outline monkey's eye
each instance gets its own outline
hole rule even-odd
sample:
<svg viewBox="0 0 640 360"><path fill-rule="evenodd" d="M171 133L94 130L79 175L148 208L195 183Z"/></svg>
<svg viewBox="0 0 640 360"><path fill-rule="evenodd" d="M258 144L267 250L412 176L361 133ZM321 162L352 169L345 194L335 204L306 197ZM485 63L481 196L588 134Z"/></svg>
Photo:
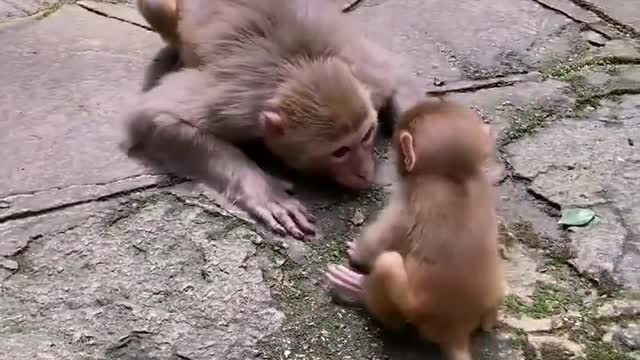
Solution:
<svg viewBox="0 0 640 360"><path fill-rule="evenodd" d="M373 133L374 127L372 126L365 135L362 139L362 142L367 142L371 137Z"/></svg>
<svg viewBox="0 0 640 360"><path fill-rule="evenodd" d="M347 155L347 154L350 150L350 148L345 146L343 146L332 153L332 156L335 158L341 158Z"/></svg>

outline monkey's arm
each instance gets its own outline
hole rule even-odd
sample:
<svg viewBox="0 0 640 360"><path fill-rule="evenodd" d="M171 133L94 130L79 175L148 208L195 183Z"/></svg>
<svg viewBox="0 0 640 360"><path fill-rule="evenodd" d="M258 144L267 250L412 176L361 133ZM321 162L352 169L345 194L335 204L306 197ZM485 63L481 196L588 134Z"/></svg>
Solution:
<svg viewBox="0 0 640 360"><path fill-rule="evenodd" d="M399 203L392 198L389 203L380 213L375 221L366 227L361 235L355 242L350 244L349 254L351 263L365 271L370 271L371 268L378 255L387 250L398 247L397 242L402 240L402 230L404 224L400 221L402 209L396 204Z"/></svg>
<svg viewBox="0 0 640 360"><path fill-rule="evenodd" d="M209 130L196 127L198 120L206 119L208 107L212 92L210 79L200 71L193 69L189 69L167 75L158 86L143 94L141 103L129 116L129 154L178 174L199 179L225 196L281 234L288 232L299 239L314 232L309 220L313 218L299 202L288 195L285 190L274 185L262 170L241 151L232 144L224 141Z"/></svg>

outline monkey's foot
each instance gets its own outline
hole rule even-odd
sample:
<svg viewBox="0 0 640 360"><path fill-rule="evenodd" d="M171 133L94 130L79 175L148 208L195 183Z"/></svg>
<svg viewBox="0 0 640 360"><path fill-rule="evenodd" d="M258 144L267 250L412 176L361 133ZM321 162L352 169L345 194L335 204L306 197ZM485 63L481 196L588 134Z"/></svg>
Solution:
<svg viewBox="0 0 640 360"><path fill-rule="evenodd" d="M363 300L363 285L366 275L361 274L345 267L341 265L329 265L326 275L328 279L332 293L341 301L352 304L362 304Z"/></svg>
<svg viewBox="0 0 640 360"><path fill-rule="evenodd" d="M347 252L350 259L353 259L354 255L356 252L356 245L355 241L351 241L347 243L348 248Z"/></svg>

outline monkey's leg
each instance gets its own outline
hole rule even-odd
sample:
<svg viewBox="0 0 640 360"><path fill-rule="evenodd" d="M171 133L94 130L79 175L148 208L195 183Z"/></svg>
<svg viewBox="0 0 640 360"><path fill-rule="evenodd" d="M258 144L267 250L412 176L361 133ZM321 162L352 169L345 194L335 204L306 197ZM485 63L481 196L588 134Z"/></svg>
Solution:
<svg viewBox="0 0 640 360"><path fill-rule="evenodd" d="M182 66L179 49L170 46L166 46L157 53L154 58L146 68L142 89L143 93L148 91L157 85L164 76L172 72L179 70Z"/></svg>
<svg viewBox="0 0 640 360"><path fill-rule="evenodd" d="M480 327L483 331L488 332L489 332L494 328L497 323L498 313L498 308L493 308L484 315L481 321L481 325Z"/></svg>
<svg viewBox="0 0 640 360"><path fill-rule="evenodd" d="M468 335L462 335L454 339L449 342L445 344L442 344L442 348L447 355L448 360L472 360L470 345L470 339Z"/></svg>
<svg viewBox="0 0 640 360"><path fill-rule="evenodd" d="M377 319L390 328L398 329L405 325L408 319L406 315L411 313L412 309L412 300L407 273L405 269L404 261L400 254L396 252L385 252L378 257L374 264L373 269L366 282L365 289L365 303L368 309Z"/></svg>
<svg viewBox="0 0 640 360"><path fill-rule="evenodd" d="M129 116L129 155L138 156L152 163L160 165L175 173L185 176L194 177L222 193L241 207L264 222L274 230L282 234L287 232L298 238L304 238L306 234L315 233L310 222L312 218L301 204L281 189L275 187L264 172L241 151L231 144L220 139L214 133L193 126L198 120L206 119L212 91L210 79L197 69L189 69L167 75L157 87L142 95L142 103Z"/></svg>
<svg viewBox="0 0 640 360"><path fill-rule="evenodd" d="M177 0L137 0L137 5L140 12L143 17L152 28L162 37L164 41L173 46L177 46L179 39L177 32L178 13L177 8Z"/></svg>

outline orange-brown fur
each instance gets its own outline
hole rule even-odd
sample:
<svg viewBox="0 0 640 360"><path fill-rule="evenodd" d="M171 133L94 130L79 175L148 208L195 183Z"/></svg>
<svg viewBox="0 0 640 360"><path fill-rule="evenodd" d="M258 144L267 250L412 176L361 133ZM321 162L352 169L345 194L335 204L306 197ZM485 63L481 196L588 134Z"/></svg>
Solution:
<svg viewBox="0 0 640 360"><path fill-rule="evenodd" d="M489 330L496 320L497 310L503 300L505 285L498 251L497 228L492 186L482 166L493 150L492 139L475 114L462 106L444 101L421 103L404 114L398 125L394 144L399 155L400 181L399 187L375 222L369 226L350 249L351 262L370 272L368 277L343 267L331 267L328 275L335 288L344 295L361 292L363 302L374 316L388 326L397 328L408 322L415 326L424 337L442 345L451 360L470 360L470 335L478 327Z"/></svg>

